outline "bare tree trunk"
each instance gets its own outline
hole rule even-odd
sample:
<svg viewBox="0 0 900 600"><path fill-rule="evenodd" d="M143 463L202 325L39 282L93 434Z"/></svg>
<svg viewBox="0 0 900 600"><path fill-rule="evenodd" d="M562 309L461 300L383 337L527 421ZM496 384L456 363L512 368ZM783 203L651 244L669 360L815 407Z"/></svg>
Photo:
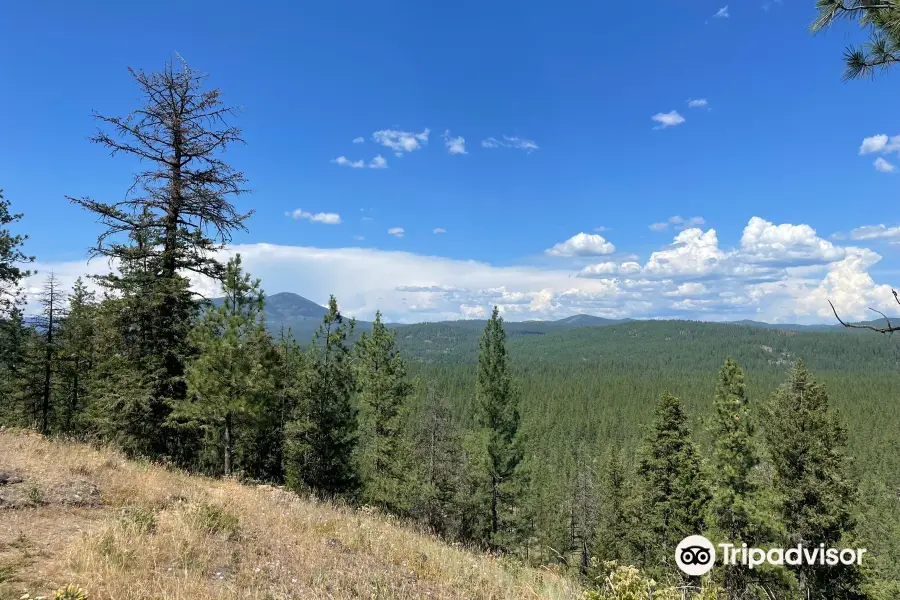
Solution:
<svg viewBox="0 0 900 600"><path fill-rule="evenodd" d="M51 280L50 287L48 310L48 324L46 336L45 366L44 373L44 383L41 407L41 415L40 432L45 435L48 430L49 407L50 403L51 385L51 375L52 373L51 364L53 357L53 340L54 318L54 299L55 293L54 284Z"/></svg>

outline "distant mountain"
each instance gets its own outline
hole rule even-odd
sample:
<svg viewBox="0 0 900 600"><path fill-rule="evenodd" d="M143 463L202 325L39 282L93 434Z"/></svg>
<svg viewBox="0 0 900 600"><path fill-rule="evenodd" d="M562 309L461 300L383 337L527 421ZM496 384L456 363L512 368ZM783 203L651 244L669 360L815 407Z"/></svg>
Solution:
<svg viewBox="0 0 900 600"><path fill-rule="evenodd" d="M291 329L296 339L302 343L309 339L318 328L327 312L326 308L295 293L283 292L266 296L266 316L268 329L275 335L283 329ZM530 320L526 321L505 321L505 329L511 338L522 336L539 336L571 329L590 327L600 327L643 322L631 319L610 319L584 314L578 314L553 321ZM476 339L485 325L486 320L456 320L411 324L392 324L399 337L409 339L437 336L430 344L439 339L449 342ZM840 324L820 324L810 325L788 324L774 324L751 320L741 320L721 324L785 331L808 332L861 331L844 329ZM371 330L371 322L357 321L357 332ZM885 325L882 320L860 323L879 327ZM220 298L212 300L214 305L220 305L225 299Z"/></svg>
<svg viewBox="0 0 900 600"><path fill-rule="evenodd" d="M603 326L616 324L629 321L632 319L610 319L584 314L579 314L553 321L559 325L578 327L587 326Z"/></svg>

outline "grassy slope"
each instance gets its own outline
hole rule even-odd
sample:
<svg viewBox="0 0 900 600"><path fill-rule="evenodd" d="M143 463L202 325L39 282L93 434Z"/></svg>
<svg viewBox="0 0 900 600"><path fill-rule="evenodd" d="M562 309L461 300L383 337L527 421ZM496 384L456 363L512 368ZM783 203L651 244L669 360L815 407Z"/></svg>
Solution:
<svg viewBox="0 0 900 600"><path fill-rule="evenodd" d="M151 465L127 461L115 453L66 442L49 441L34 434L0 431L0 471L13 472L25 481L0 488L0 598L19 598L23 592L45 593L71 582L86 588L92 600L135 600L413 598L483 599L574 598L580 594L576 586L553 573L516 567L501 560L456 548L367 512L341 509L299 499L279 489L197 477Z"/></svg>

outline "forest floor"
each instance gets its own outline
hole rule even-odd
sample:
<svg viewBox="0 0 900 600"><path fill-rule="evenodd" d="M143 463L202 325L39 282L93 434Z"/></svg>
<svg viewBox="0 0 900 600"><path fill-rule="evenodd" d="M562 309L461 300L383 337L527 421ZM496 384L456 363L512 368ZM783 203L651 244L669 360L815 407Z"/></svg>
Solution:
<svg viewBox="0 0 900 600"><path fill-rule="evenodd" d="M129 461L113 451L99 451L74 443L48 440L33 433L0 430L0 598L20 598L24 594L53 596L55 590L69 583L83 587L90 600L327 599L573 599L581 596L577 585L556 573L517 566L514 562L458 548L366 510L346 509L304 500L280 488L193 476L147 463Z"/></svg>

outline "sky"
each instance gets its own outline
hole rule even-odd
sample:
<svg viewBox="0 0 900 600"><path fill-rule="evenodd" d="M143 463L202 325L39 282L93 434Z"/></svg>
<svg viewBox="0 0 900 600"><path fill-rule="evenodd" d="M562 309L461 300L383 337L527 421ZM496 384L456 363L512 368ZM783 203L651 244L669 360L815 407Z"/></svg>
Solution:
<svg viewBox="0 0 900 600"><path fill-rule="evenodd" d="M268 293L295 292L323 305L333 293L345 313L368 320L378 309L392 322L484 317L495 304L508 320L554 319L580 313L617 318L677 318L807 323L832 322L829 298L847 318L860 319L897 308L889 286L900 278L900 216L895 199L900 173L900 139L893 99L900 90L900 72L848 83L841 80L843 48L865 38L855 24L843 22L815 37L807 29L815 15L814 0L654 0L649 3L480 1L434 2L219 2L8 2L0 23L0 186L15 211L25 213L16 230L29 234L26 251L36 256L38 273L26 283L32 299L49 271L68 285L78 274L104 272L109 264L86 256L102 228L66 196L122 200L138 164L87 141L98 125L91 113L120 116L140 106L141 99L126 67L153 72L180 55L235 107L246 144L230 148L224 158L247 177L252 193L236 200L237 207L256 212L222 255L238 252ZM197 280L197 290L214 294L214 284Z"/></svg>

